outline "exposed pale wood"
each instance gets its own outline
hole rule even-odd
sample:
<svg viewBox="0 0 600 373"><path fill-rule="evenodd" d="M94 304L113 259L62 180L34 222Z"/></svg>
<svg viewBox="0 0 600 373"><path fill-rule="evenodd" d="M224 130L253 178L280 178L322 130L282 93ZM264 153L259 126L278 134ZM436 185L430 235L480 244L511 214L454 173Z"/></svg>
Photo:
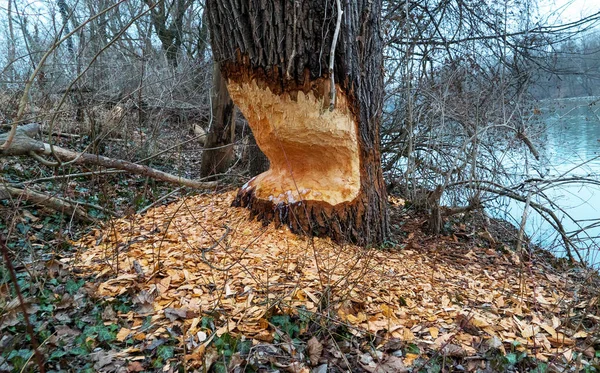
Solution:
<svg viewBox="0 0 600 373"><path fill-rule="evenodd" d="M360 188L360 171L356 125L343 93L339 94L338 110L332 112L323 109L323 100L318 100L311 91L306 95L299 91L295 101L286 93L280 96L273 94L269 88L264 89L257 86L256 81L241 85L233 83L229 85L230 94L253 127L253 132L257 143L271 162L269 170L259 175L243 187L253 189L256 197L267 200L275 204L283 203L293 203L304 200L323 201L333 205L354 200L358 195Z"/></svg>

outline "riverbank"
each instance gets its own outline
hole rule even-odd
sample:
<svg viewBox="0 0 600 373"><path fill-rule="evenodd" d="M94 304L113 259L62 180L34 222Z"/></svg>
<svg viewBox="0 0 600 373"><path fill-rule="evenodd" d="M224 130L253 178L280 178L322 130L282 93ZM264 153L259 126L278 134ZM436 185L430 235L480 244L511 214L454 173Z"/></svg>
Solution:
<svg viewBox="0 0 600 373"><path fill-rule="evenodd" d="M71 245L74 251L17 266L28 304L28 313L48 369L95 371L176 371L183 367L187 370L238 371L251 370L309 372L366 371L375 372L463 370L470 371L521 371L530 369L564 371L598 365L599 327L598 274L553 258L541 250L524 255L513 252L506 226L474 214L449 222L445 236L429 236L422 232L425 218L392 198L391 217L394 242L379 248L363 249L348 245L337 245L326 239L309 239L290 234L285 227L267 226L247 220L248 211L229 207L234 194L198 195L106 224ZM34 364L24 322L13 298L5 290L0 369L7 371Z"/></svg>
<svg viewBox="0 0 600 373"><path fill-rule="evenodd" d="M549 98L538 100L538 102L546 104L557 102L577 102L588 101L591 103L600 100L600 96L581 96L579 97L573 97L553 98Z"/></svg>

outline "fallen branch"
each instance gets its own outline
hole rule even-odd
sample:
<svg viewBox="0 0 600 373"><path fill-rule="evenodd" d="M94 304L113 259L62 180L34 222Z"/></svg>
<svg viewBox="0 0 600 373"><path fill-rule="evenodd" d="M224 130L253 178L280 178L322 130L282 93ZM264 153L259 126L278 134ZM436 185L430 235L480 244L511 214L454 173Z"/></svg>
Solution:
<svg viewBox="0 0 600 373"><path fill-rule="evenodd" d="M523 141L535 158L535 159L539 161L540 157L539 153L531 141L524 132L520 131L517 131L517 138L518 138Z"/></svg>
<svg viewBox="0 0 600 373"><path fill-rule="evenodd" d="M29 189L23 189L2 185L0 185L0 200L11 198L20 199L45 207L71 215L81 220L88 222L94 221L81 206L80 203L51 196ZM100 211L105 209L97 207Z"/></svg>
<svg viewBox="0 0 600 373"><path fill-rule="evenodd" d="M32 138L32 137L39 133L40 125L36 123L32 123L25 125L16 128L9 147L0 150L0 155L27 155L30 151L37 152L43 151L45 144ZM0 143L6 143L11 137L11 132L10 132L0 134Z"/></svg>
<svg viewBox="0 0 600 373"><path fill-rule="evenodd" d="M149 167L118 159L86 153L80 153L71 151L60 147L54 146L54 153L64 161L71 161L76 164L88 164L128 171L138 175L149 177L159 180L199 189L212 188L216 186L217 182L201 182L185 178L171 174ZM52 153L48 144L45 144L44 156Z"/></svg>
<svg viewBox="0 0 600 373"><path fill-rule="evenodd" d="M499 196L505 196L512 199L527 204L529 200L529 206L539 213L542 218L551 225L556 232L561 236L565 247L567 256L570 262L574 262L572 251L574 251L581 263L585 263L577 248L572 242L565 229L561 221L552 210L538 203L531 201L529 197L525 197L502 185L489 181L478 180L477 185L473 185L467 181L454 183L448 186L455 186L465 184L467 188L475 190L487 192L495 194Z"/></svg>
<svg viewBox="0 0 600 373"><path fill-rule="evenodd" d="M126 161L88 153L84 153L74 152L67 149L45 143L34 139L29 136L35 130L39 130L39 124L34 124L25 126L18 127L12 142L8 148L4 149L0 149L0 155L13 156L27 155L35 158L39 160L41 155L52 156L56 157L62 162L64 161L76 164L83 164L94 165L126 171L139 175L150 177L155 179L189 187L203 189L216 187L217 182L203 182L185 178L171 174L149 167ZM3 134L0 137L0 141L11 135Z"/></svg>

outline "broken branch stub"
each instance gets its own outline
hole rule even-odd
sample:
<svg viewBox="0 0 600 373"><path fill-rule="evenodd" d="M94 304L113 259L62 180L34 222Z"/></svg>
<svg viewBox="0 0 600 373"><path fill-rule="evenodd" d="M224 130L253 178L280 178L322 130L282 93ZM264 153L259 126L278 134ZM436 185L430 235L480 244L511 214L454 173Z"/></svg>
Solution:
<svg viewBox="0 0 600 373"><path fill-rule="evenodd" d="M44 151L44 143L40 141L33 139L33 137L40 132L40 125L37 123L32 123L17 127L16 131L7 148L0 148L0 155L13 156L27 155L31 152L38 153ZM0 134L0 143L2 144L6 143L10 136L10 132Z"/></svg>

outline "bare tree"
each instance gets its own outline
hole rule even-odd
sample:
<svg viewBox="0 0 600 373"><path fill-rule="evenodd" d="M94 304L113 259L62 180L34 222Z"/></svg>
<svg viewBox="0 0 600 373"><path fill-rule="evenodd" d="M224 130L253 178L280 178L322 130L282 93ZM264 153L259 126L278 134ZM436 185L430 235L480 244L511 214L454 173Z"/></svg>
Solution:
<svg viewBox="0 0 600 373"><path fill-rule="evenodd" d="M212 98L211 103L211 118L207 136L205 143L205 149L202 155L201 169L200 173L202 177L205 177L224 173L231 164L234 158L234 150L233 145L235 138L235 107L233 102L229 95L226 82L222 75L218 64L214 63L213 82L211 93Z"/></svg>
<svg viewBox="0 0 600 373"><path fill-rule="evenodd" d="M189 0L158 1L157 5L153 0L144 0L147 5L152 9L151 14L153 26L157 35L161 42L162 47L167 59L173 66L177 66L177 60L183 40L183 20L186 11L193 1Z"/></svg>

